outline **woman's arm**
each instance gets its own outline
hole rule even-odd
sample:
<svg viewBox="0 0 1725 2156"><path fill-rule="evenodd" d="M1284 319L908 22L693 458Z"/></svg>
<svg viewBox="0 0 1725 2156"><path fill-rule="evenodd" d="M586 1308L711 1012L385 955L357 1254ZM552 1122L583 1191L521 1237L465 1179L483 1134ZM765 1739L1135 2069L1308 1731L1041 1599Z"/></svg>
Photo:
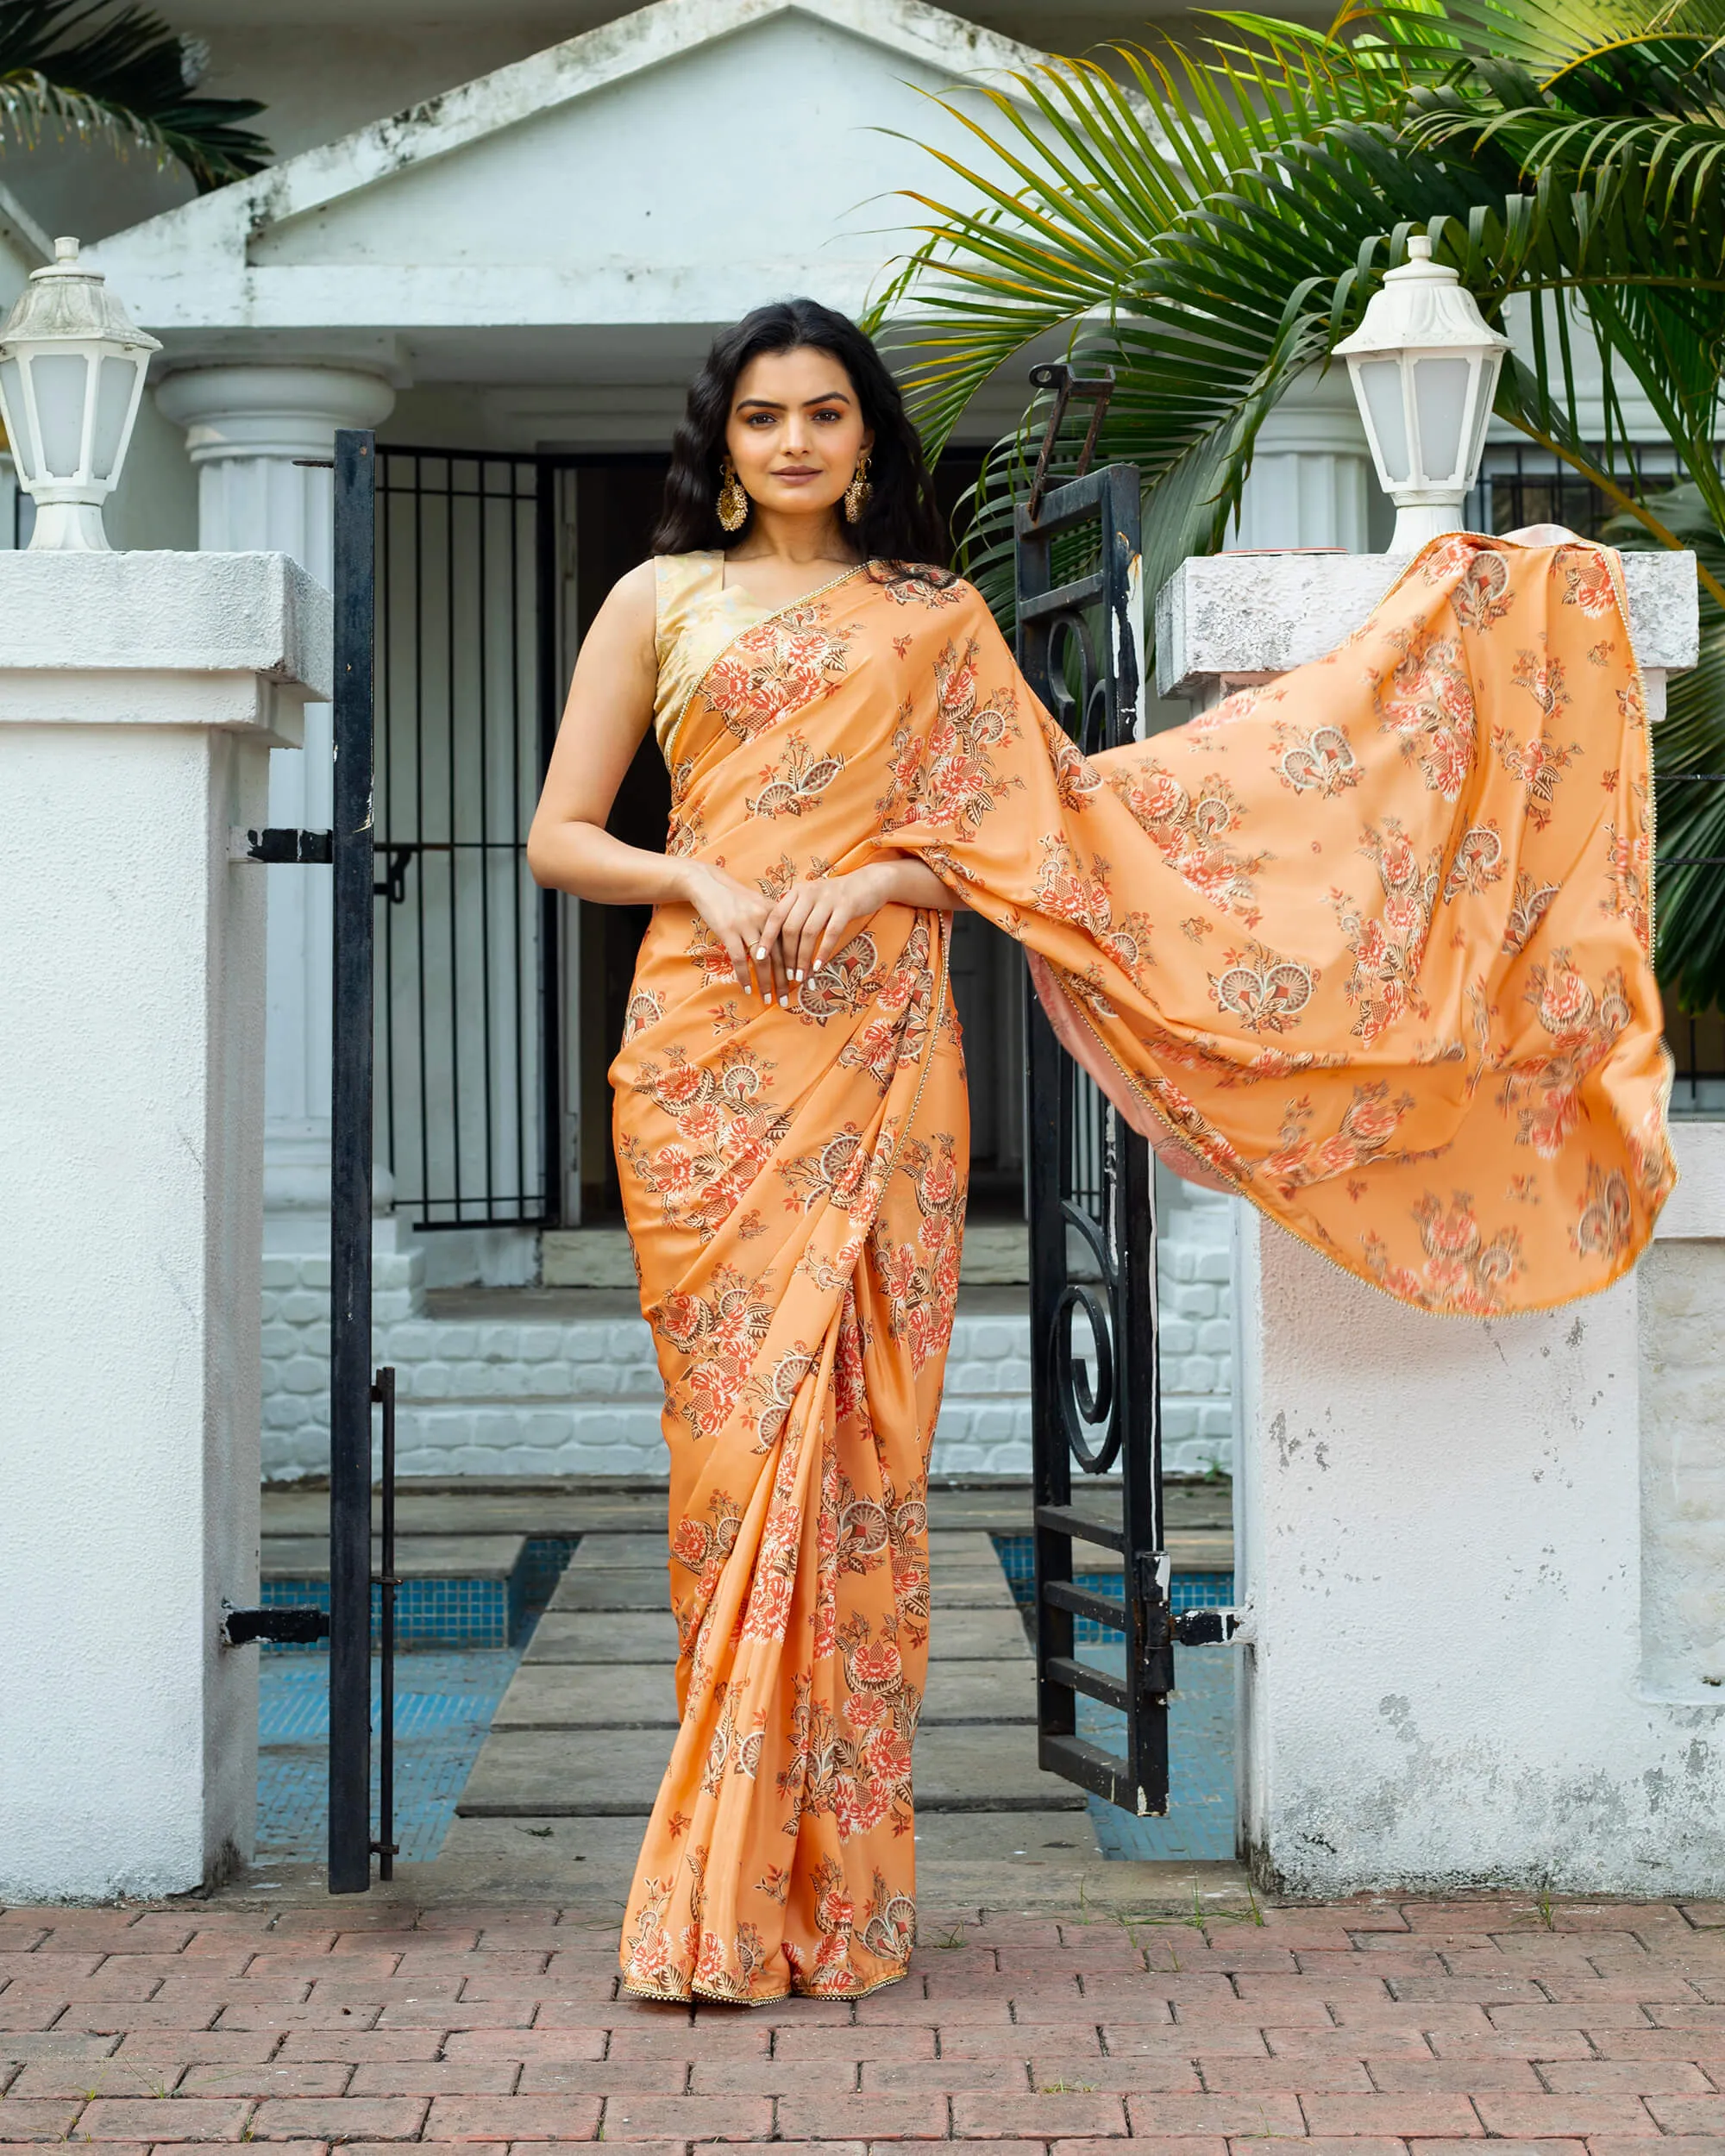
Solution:
<svg viewBox="0 0 1725 2156"><path fill-rule="evenodd" d="M529 866L538 883L596 902L615 905L687 903L697 911L725 945L740 986L752 994L750 961L770 909L765 898L714 866L629 846L604 828L624 777L651 720L656 685L655 566L649 561L614 586L581 642L566 708L526 846ZM755 968L762 991L771 1000L769 971L764 961Z"/></svg>

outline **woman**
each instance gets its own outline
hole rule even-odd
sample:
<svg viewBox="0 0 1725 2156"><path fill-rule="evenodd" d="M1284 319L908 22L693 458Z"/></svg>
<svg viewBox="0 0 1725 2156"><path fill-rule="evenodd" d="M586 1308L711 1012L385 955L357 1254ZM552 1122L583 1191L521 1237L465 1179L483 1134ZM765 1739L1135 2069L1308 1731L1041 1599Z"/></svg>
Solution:
<svg viewBox="0 0 1725 2156"><path fill-rule="evenodd" d="M1595 1291L1634 1263L1673 1177L1663 1119L1669 1081L1651 966L1647 724L1612 556L1580 544L1528 548L1458 536L1427 548L1368 624L1328 658L1145 743L1086 761L1030 696L978 594L946 573L920 448L874 348L846 320L805 300L758 310L715 343L676 436L656 556L619 582L586 636L529 850L539 881L593 900L653 906L612 1078L624 1200L665 1385L681 1728L642 1852L622 1941L625 1987L662 1999L856 1996L904 1974L914 1928L910 1756L928 1650L925 1471L956 1296L969 1148L963 1065L946 977L952 906L966 903L1021 940L1061 1037L1167 1158L1243 1194L1349 1270L1420 1308L1507 1314ZM663 856L620 844L603 828L619 781L649 722L671 772L674 807Z"/></svg>

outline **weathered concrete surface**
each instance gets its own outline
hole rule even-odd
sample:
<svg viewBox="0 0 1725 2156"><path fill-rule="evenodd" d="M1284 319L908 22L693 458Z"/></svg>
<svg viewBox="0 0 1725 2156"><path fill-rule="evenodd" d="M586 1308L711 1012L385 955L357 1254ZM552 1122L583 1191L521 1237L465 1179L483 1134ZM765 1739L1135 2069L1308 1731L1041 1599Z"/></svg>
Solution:
<svg viewBox="0 0 1725 2156"><path fill-rule="evenodd" d="M621 1728L501 1729L495 1727L487 1737L457 1807L461 1816L614 1817L648 1815L670 1757L674 1733L671 1727L648 1730Z"/></svg>
<svg viewBox="0 0 1725 2156"><path fill-rule="evenodd" d="M1036 1699L1033 1666L1028 1660L966 1661L936 1658L931 1661L920 1719L922 1729L937 1723L1017 1723L1035 1721Z"/></svg>
<svg viewBox="0 0 1725 2156"><path fill-rule="evenodd" d="M397 1576L407 1579L510 1578L521 1561L526 1539L522 1535L398 1535L394 1556ZM260 1574L263 1578L326 1580L329 1575L328 1536L267 1537L261 1543ZM371 1557L374 1570L381 1564L381 1543L373 1537Z"/></svg>
<svg viewBox="0 0 1725 2156"><path fill-rule="evenodd" d="M1509 1883L1603 1893L1725 1890L1725 1685L1708 1683L1725 1526L1717 1384L1724 1217L1709 1216L1697 1193L1724 1194L1725 1125L1679 1123L1673 1132L1680 1168L1697 1186L1640 1270L1582 1304L1513 1319L1434 1321L1390 1301L1256 1217L1240 1222L1248 1310L1240 1498L1254 1639L1245 1663L1243 1759L1247 1838L1266 1877L1315 1896Z"/></svg>
<svg viewBox="0 0 1725 2156"><path fill-rule="evenodd" d="M1271 554L1222 554L1189 560L1164 586L1156 601L1157 692L1164 697L1197 698L1218 677L1238 679L1276 674L1321 657L1365 619L1413 558L1404 555ZM1698 636L1698 601L1694 555L1685 553L1625 554L1624 580L1636 654L1643 668L1669 670L1694 665Z"/></svg>
<svg viewBox="0 0 1725 2156"><path fill-rule="evenodd" d="M533 1663L625 1664L673 1663L676 1656L676 1626L668 1608L622 1613L549 1612L538 1620L527 1658Z"/></svg>
<svg viewBox="0 0 1725 2156"><path fill-rule="evenodd" d="M947 1724L919 1728L915 1746L913 1776L917 1813L1086 1812L1084 1794L1070 1783L1042 1771L1036 1764L1037 1745L1034 1727L1017 1724L980 1727Z"/></svg>
<svg viewBox="0 0 1725 2156"><path fill-rule="evenodd" d="M668 1602L668 1570L662 1564L656 1568L602 1568L593 1564L580 1570L571 1564L562 1575L548 1610L548 1615L581 1612L609 1612L624 1615L634 1613L666 1613Z"/></svg>
<svg viewBox="0 0 1725 2156"><path fill-rule="evenodd" d="M611 1665L557 1662L527 1662L518 1670L492 1720L492 1730L676 1727L677 1717L672 1670L668 1659L662 1665Z"/></svg>
<svg viewBox="0 0 1725 2156"><path fill-rule="evenodd" d="M495 1729L675 1727L674 1692L668 1658L662 1666L607 1665L546 1661L526 1662L518 1671L492 1720ZM919 1726L925 1729L934 1723L1035 1723L1034 1670L1029 1661L991 1662L936 1661L931 1667Z"/></svg>
<svg viewBox="0 0 1725 2156"><path fill-rule="evenodd" d="M581 1854L579 1830L593 1821L606 1850L617 1846L612 1821L649 1814L675 1735L674 1629L667 1610L665 1567L625 1561L659 1556L663 1539L652 1531L588 1534L577 1550L498 1711L461 1800L450 1845L486 1867L561 1865ZM1052 1851L1095 1849L1082 1793L1037 1767L1033 1668L1024 1627L988 1532L981 1527L937 1528L930 1537L933 1605L930 1672L913 1768L919 1849L932 1819L958 1820L937 1838L956 1862L1040 1861Z"/></svg>
<svg viewBox="0 0 1725 2156"><path fill-rule="evenodd" d="M940 1608L931 1626L931 1649L932 1658L966 1661L998 1658L1013 1662L1030 1660L1030 1650L1022 1620L1015 1607Z"/></svg>

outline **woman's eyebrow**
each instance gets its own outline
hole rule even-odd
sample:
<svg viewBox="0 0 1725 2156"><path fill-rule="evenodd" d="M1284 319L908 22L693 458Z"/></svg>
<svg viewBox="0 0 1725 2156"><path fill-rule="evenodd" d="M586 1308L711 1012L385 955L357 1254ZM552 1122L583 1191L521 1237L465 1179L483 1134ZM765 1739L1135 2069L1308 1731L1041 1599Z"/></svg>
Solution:
<svg viewBox="0 0 1725 2156"><path fill-rule="evenodd" d="M774 411L782 411L787 408L781 401L756 397L738 399L736 409L741 411L755 408ZM851 403L851 399L844 391L835 389L803 401L805 409L831 403Z"/></svg>

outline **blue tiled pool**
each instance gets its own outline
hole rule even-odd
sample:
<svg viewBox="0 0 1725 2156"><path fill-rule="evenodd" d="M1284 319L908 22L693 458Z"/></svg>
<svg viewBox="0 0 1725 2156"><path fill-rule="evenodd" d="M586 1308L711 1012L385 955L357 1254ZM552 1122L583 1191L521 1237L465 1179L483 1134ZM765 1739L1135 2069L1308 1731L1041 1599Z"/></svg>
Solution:
<svg viewBox="0 0 1725 2156"><path fill-rule="evenodd" d="M493 1714L524 1651L525 1638L509 1647L405 1654L396 1661L395 1837L404 1862L424 1862L436 1856ZM323 1862L327 1839L329 1651L312 1650L265 1657L260 1663L258 1859ZM375 1731L380 1705L374 1667L372 1711ZM373 1807L377 1795L377 1756L373 1746Z"/></svg>

